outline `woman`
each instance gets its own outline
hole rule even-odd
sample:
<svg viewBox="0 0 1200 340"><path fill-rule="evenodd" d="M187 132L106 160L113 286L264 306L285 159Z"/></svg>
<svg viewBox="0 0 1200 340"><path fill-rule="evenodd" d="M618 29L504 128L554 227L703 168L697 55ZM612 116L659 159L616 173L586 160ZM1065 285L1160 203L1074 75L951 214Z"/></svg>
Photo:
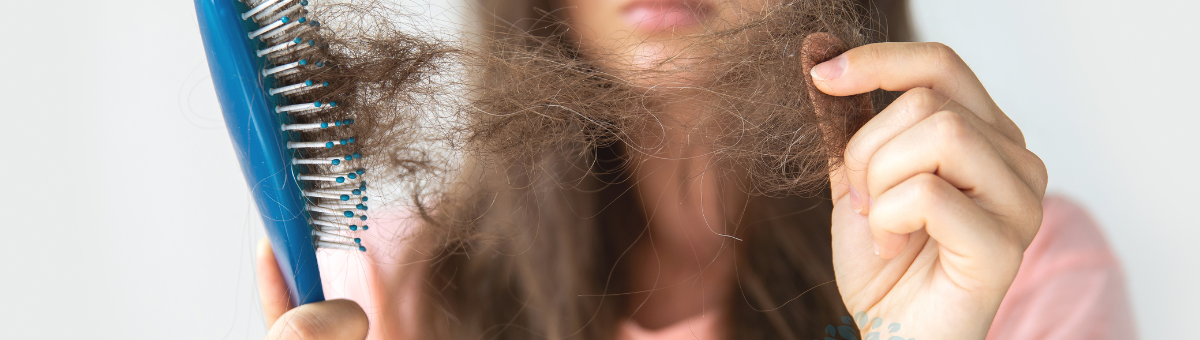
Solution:
<svg viewBox="0 0 1200 340"><path fill-rule="evenodd" d="M535 162L554 177L548 180L492 169L479 173L483 187L465 191L491 193L486 209L468 205L473 233L511 236L491 241L462 236L436 240L400 255L379 257L363 274L372 290L355 301L333 300L290 309L270 250L260 251L259 280L272 339L363 339L369 331L374 338L512 338L658 339L779 338L857 337L937 339L1042 339L1087 336L1133 338L1120 271L1093 223L1080 210L1062 199L1044 199L1047 177L1043 163L1026 148L1021 131L994 102L966 64L948 47L934 43L886 43L861 46L804 70L817 92L841 98L881 90L903 92L854 133L841 151L845 161L828 167L828 190L816 195L746 196L740 172L714 171L714 152L703 139L706 123L695 119L706 103L686 94L690 79L685 72L666 78L638 78L635 83L680 98L655 107L660 130L586 150L591 157L547 156ZM680 37L744 20L739 16L777 4L769 1L637 0L566 0L533 4L498 0L485 5L500 21L554 37L574 57L610 69L651 69L679 65L665 61L694 47ZM874 17L895 41L908 38L903 3L889 2ZM796 65L847 42L849 35L813 34L804 39ZM538 25L541 12L561 16L568 29ZM490 190L502 179L525 181L518 191ZM813 111L830 110L814 100ZM863 0L858 9L877 7Z"/></svg>

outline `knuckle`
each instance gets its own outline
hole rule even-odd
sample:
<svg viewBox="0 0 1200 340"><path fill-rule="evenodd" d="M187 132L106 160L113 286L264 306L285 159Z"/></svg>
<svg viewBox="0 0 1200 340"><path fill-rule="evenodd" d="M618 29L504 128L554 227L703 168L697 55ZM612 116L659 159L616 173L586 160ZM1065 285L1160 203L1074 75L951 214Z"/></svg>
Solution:
<svg viewBox="0 0 1200 340"><path fill-rule="evenodd" d="M1030 212L1028 224L1022 236L1021 240L1022 250L1028 247L1036 236L1040 229L1044 214L1043 210L1040 204L1034 204Z"/></svg>
<svg viewBox="0 0 1200 340"><path fill-rule="evenodd" d="M1040 157L1030 151L1029 153L1031 160L1033 172L1033 181L1032 186L1039 198L1044 197L1048 184L1048 170L1044 162Z"/></svg>
<svg viewBox="0 0 1200 340"><path fill-rule="evenodd" d="M945 104L945 99L939 94L931 89L923 87L919 87L909 90L903 94L901 99L906 106L906 110L909 115L917 117L923 117L934 113L937 109Z"/></svg>
<svg viewBox="0 0 1200 340"><path fill-rule="evenodd" d="M931 42L929 43L925 43L925 55L933 62L943 67L951 67L956 66L961 63L961 59L957 53L950 47L944 44L937 42Z"/></svg>
<svg viewBox="0 0 1200 340"><path fill-rule="evenodd" d="M960 148L973 140L976 136L975 130L967 118L956 112L950 111L939 111L933 115L936 128L936 135L939 146L944 149Z"/></svg>
<svg viewBox="0 0 1200 340"><path fill-rule="evenodd" d="M1039 230L1042 222L1044 212L1041 202L1041 196L1031 190L1023 191L1013 203L1012 208L1006 209L1009 212L1004 213L1000 221L1001 227L1005 230L1011 245L1022 251L1029 247Z"/></svg>
<svg viewBox="0 0 1200 340"><path fill-rule="evenodd" d="M1029 247L1040 229L1040 224L1042 217L1042 212L1039 205L1038 207L1031 207L1025 213L1024 219L1017 219L1019 225L1007 225L1003 227L1007 230L1005 239L1007 244L1018 253L1022 252Z"/></svg>
<svg viewBox="0 0 1200 340"><path fill-rule="evenodd" d="M946 194L944 182L941 178L936 175L927 173L922 173L912 178L913 184L913 192L914 198L924 206L935 206L939 205L946 200Z"/></svg>

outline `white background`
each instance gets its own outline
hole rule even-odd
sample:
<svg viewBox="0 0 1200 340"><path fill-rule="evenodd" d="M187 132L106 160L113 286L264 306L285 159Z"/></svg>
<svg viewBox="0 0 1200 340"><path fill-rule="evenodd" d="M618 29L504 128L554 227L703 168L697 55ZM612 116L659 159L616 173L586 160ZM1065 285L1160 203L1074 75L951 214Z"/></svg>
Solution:
<svg viewBox="0 0 1200 340"><path fill-rule="evenodd" d="M0 248L0 286L8 295L0 300L0 338L95 339L258 339L264 331L255 293L251 252L261 233L216 105L191 1L1 1L0 9L0 148L5 240ZM992 1L914 0L913 8L921 39L949 43L971 64L1002 108L1023 128L1030 145L1049 165L1052 191L1067 194L1085 204L1101 221L1126 269L1141 333L1144 338L1186 338L1200 315L1200 296L1195 289L1200 270L1196 254L1200 225L1195 218L1200 188L1196 101L1200 78L1199 1L1118 1L1046 0Z"/></svg>

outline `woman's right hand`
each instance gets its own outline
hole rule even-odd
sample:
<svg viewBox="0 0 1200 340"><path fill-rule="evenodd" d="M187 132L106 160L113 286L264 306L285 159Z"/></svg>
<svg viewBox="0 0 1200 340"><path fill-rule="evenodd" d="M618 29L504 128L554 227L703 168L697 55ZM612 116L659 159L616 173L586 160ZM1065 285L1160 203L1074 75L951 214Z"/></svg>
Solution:
<svg viewBox="0 0 1200 340"><path fill-rule="evenodd" d="M301 339L308 340L361 340L366 338L368 329L368 319L366 314L358 304L349 300L339 299L308 304L292 309L286 285L268 241L264 238L259 244L257 255L257 274L259 288L265 319L270 329L266 337L269 340Z"/></svg>

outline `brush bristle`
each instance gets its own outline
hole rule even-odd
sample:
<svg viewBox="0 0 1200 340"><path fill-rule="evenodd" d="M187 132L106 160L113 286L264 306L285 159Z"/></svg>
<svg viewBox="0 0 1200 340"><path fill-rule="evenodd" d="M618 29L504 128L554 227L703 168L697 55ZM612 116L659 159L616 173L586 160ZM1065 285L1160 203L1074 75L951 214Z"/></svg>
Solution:
<svg viewBox="0 0 1200 340"><path fill-rule="evenodd" d="M262 82L276 112L291 155L291 162L297 170L296 179L308 201L307 210L313 232L314 247L321 249L366 250L350 233L359 230L357 224L367 220L365 171L360 165L362 157L350 128L355 120L335 113L341 109L338 98L331 98L329 88L338 85L321 76L329 66L319 33L320 22L311 18L307 0L244 0L249 10L241 15L243 19L255 24L246 36L262 47L255 53L263 59Z"/></svg>

